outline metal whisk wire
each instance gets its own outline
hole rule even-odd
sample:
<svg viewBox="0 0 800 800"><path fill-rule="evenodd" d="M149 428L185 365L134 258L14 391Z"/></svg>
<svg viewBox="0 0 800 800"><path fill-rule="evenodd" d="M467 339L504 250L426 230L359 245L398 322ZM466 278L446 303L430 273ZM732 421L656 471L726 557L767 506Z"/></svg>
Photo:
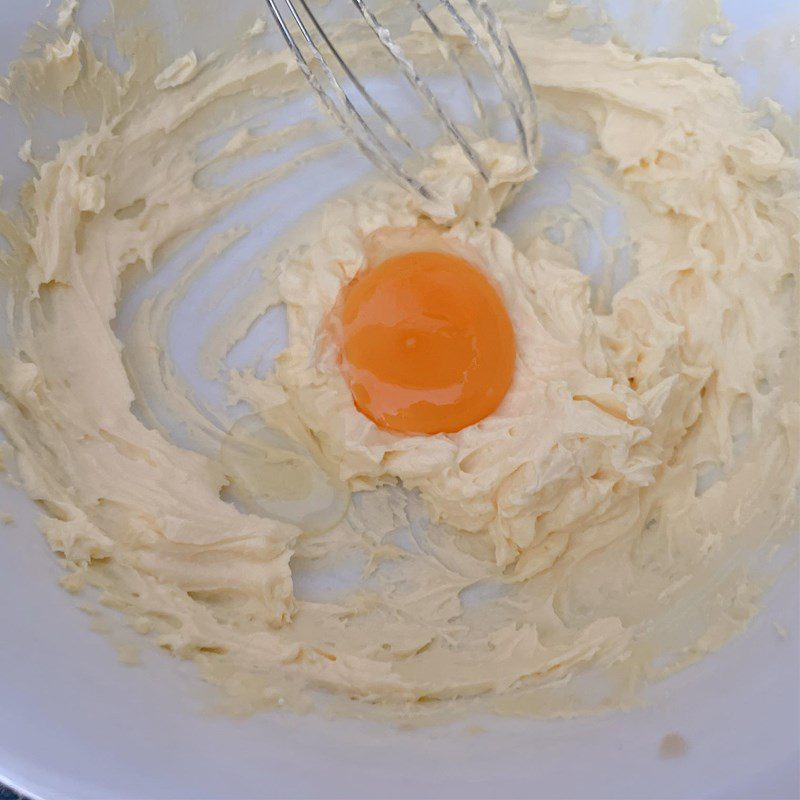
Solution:
<svg viewBox="0 0 800 800"><path fill-rule="evenodd" d="M428 200L435 200L434 193L409 171L357 108L321 48L325 47L344 75L382 123L386 134L405 147L410 155L416 151L412 142L353 72L309 6L308 0L265 0L302 73L327 110L366 156L389 177ZM535 97L527 74L517 51L495 13L485 0L464 0L484 32L484 38L450 0L437 0L437 5L446 11L487 65L513 123L525 159L532 160L538 133ZM365 22L400 69L411 88L440 123L450 141L457 145L468 160L486 182L490 179L489 170L465 134L447 112L419 70L364 0L351 0ZM484 103L454 47L423 5L422 0L410 0L439 44L442 54L460 73L479 121L487 122ZM317 64L327 86L312 67ZM307 49L307 54L298 40L297 33Z"/></svg>

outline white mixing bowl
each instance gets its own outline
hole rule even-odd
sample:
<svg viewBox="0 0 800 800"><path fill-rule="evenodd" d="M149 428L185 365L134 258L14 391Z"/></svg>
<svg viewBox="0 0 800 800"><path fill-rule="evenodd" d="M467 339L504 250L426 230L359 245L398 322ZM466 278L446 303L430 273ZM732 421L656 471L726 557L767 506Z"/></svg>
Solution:
<svg viewBox="0 0 800 800"><path fill-rule="evenodd" d="M0 482L0 511L13 513L15 522L0 533L0 780L38 799L212 798L222 800L269 797L430 797L627 798L664 797L786 798L798 796L798 674L798 595L796 574L785 574L767 598L764 610L743 636L697 665L651 689L642 709L574 720L545 722L523 719L480 719L483 732L470 732L470 723L407 732L371 723L271 713L238 720L208 713L214 692L197 677L192 666L146 648L141 669L121 666L110 640L90 631L90 619L57 584L61 571L36 526L37 508L22 492ZM728 68L752 79L753 63L742 70L736 56L756 32L800 29L800 6L796 0L727 0L722 8L737 27L727 48L718 52ZM41 16L55 16L45 0L1 0L0 7L0 66L4 72L31 24ZM0 173L5 174L4 205L28 172L15 155L26 134L16 117L0 104ZM658 745L668 733L679 733L689 745L683 757L661 758ZM786 103L797 102L796 71L787 63L784 81L770 88ZM240 3L254 15L262 6L254 0ZM789 632L782 639L774 622Z"/></svg>

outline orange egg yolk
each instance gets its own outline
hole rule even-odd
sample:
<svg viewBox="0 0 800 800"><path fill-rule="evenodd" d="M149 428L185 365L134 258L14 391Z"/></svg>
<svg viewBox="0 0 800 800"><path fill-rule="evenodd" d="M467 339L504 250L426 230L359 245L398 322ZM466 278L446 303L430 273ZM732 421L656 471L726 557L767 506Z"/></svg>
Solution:
<svg viewBox="0 0 800 800"><path fill-rule="evenodd" d="M362 273L343 289L338 308L341 326L340 365L358 409L381 428L407 434L432 434L458 431L485 418L498 407L512 383L516 354L514 329L500 294L482 271L458 256L437 252L413 252L390 258Z"/></svg>

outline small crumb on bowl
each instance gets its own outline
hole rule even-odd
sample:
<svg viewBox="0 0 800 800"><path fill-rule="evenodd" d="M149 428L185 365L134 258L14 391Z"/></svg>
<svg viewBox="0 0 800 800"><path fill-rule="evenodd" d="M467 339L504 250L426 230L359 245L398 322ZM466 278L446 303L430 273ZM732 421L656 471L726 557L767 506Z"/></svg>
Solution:
<svg viewBox="0 0 800 800"><path fill-rule="evenodd" d="M662 738L659 748L659 756L664 759L683 758L688 752L688 743L684 737L677 733L669 733Z"/></svg>
<svg viewBox="0 0 800 800"><path fill-rule="evenodd" d="M783 625L776 621L773 621L773 626L777 634L781 640L786 640L788 637L788 631Z"/></svg>
<svg viewBox="0 0 800 800"><path fill-rule="evenodd" d="M123 643L116 646L116 653L121 664L128 666L136 666L141 663L139 649L136 645L129 643Z"/></svg>

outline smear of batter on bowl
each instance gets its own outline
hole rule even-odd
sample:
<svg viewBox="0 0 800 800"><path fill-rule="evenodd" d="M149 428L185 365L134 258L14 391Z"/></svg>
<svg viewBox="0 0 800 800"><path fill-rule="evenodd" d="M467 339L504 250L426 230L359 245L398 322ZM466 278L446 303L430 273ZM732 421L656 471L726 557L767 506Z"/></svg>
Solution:
<svg viewBox="0 0 800 800"><path fill-rule="evenodd" d="M208 316L223 308L196 372L224 386L224 403L212 413L174 362L169 330L183 303L223 259L259 231L256 223L217 224L258 190L281 182L343 146L323 119L281 116L308 89L287 52L237 38L230 50L170 60L153 32L118 43L131 60L123 73L106 64L69 11L55 36L13 66L0 91L31 120L45 107L79 114L82 130L41 158L31 149L36 174L21 194L18 212L0 216L2 279L7 291L11 344L0 353L0 423L13 447L19 480L43 509L41 528L68 572L63 584L73 592L91 586L141 634L179 657L193 658L239 710L304 703L319 688L343 712L378 707L424 719L466 708L560 716L629 704L643 682L665 676L724 644L751 619L770 577L753 570L754 557L795 528L798 455L797 282L800 218L797 160L742 102L735 81L691 57L642 57L616 44L569 35L590 13L546 2L539 13L507 10L517 46L535 84L547 133L547 124L571 126L591 145L567 153L575 174L572 205L532 210L525 242L511 238L494 224L520 183L539 179L511 147L489 140L476 144L493 171L487 187L455 147L439 145L424 179L450 201L446 209L432 207L377 178L334 199L272 246L207 295ZM403 435L378 427L355 407L335 340L321 334L341 292L380 253L397 254L397 235L435 237L439 252L459 254L490 277L513 323L517 354L512 383L500 406L479 422L448 433ZM633 275L623 287L596 290L579 267L581 225L602 212L606 194L619 203ZM231 367L230 357L266 315L283 308L289 339L271 369ZM381 45L352 30L342 49L349 62L369 72ZM410 55L423 61L436 49L432 38L415 29L404 42ZM133 303L141 282L165 274L162 290ZM169 258L191 237L198 245L177 271ZM307 580L333 567L340 571L338 586ZM269 164L243 176L236 169L250 158Z"/></svg>

